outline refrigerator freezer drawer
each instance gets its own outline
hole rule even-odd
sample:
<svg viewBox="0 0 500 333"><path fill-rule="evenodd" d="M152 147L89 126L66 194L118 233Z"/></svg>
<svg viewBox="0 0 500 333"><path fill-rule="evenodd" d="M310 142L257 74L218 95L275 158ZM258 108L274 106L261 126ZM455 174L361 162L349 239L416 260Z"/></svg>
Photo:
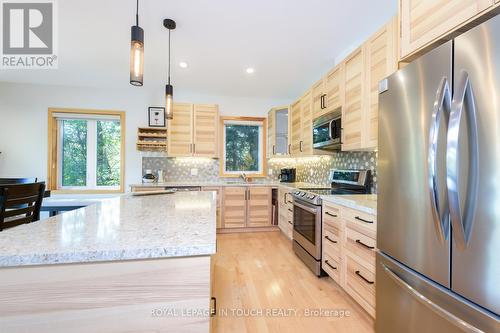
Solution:
<svg viewBox="0 0 500 333"><path fill-rule="evenodd" d="M377 256L376 273L377 312L376 323L376 333L397 333L401 332L414 333L424 332L429 333L486 332L498 332L500 325L499 317L476 306L448 290L414 272L379 252Z"/></svg>

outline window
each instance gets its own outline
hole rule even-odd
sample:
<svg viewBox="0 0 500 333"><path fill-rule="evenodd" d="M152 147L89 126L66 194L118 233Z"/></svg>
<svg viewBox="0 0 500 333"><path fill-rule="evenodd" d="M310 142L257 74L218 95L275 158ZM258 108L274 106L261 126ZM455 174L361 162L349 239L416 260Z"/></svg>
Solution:
<svg viewBox="0 0 500 333"><path fill-rule="evenodd" d="M88 191L97 192L102 191L123 192L123 173L124 131L121 126L124 122L124 113L113 111L58 110L49 109L49 161L51 161L49 168L49 186L52 190L75 191Z"/></svg>
<svg viewBox="0 0 500 333"><path fill-rule="evenodd" d="M249 176L265 176L265 147L264 143L266 118L253 118L225 117L221 117L222 138L223 154L221 164L221 176L238 176L243 173Z"/></svg>

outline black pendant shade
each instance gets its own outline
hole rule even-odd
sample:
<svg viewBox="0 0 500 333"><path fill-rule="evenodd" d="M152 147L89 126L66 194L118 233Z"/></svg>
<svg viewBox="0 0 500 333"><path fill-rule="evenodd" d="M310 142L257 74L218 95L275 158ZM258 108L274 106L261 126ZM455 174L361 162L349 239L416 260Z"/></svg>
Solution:
<svg viewBox="0 0 500 333"><path fill-rule="evenodd" d="M130 63L130 84L137 86L143 86L144 59L144 30L139 26L138 11L138 0L137 0L136 25L131 27L131 40Z"/></svg>
<svg viewBox="0 0 500 333"><path fill-rule="evenodd" d="M164 27L168 29L169 33L168 48L168 82L165 88L165 96L166 100L165 115L166 119L173 119L173 87L170 81L170 67L171 63L170 50L170 39L171 30L174 30L176 27L176 22L170 19L164 19L163 23Z"/></svg>

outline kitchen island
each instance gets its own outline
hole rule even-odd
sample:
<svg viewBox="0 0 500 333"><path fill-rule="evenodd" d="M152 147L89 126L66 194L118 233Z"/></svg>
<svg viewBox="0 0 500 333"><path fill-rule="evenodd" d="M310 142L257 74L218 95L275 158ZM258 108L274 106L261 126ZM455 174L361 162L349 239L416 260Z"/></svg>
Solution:
<svg viewBox="0 0 500 333"><path fill-rule="evenodd" d="M172 194L148 196L135 196L129 195L107 199L93 205L33 223L0 232L0 326L3 332L166 332L208 332L210 327L211 257L216 251L216 198L214 192L184 192Z"/></svg>

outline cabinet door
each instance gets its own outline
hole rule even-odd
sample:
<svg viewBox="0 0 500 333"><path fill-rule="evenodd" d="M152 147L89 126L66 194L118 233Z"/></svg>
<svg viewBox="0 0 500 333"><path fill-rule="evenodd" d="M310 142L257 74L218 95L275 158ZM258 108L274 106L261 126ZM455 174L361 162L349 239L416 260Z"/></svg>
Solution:
<svg viewBox="0 0 500 333"><path fill-rule="evenodd" d="M268 187L248 187L248 212L247 227L256 227L271 226L272 201L272 189Z"/></svg>
<svg viewBox="0 0 500 333"><path fill-rule="evenodd" d="M218 130L219 116L218 105L210 104L194 104L194 139L193 152L195 156L198 156L214 158L218 157Z"/></svg>
<svg viewBox="0 0 500 333"><path fill-rule="evenodd" d="M247 187L225 187L223 191L223 200L222 204L223 208L223 228L244 228L246 225L246 209L247 205L246 194Z"/></svg>
<svg viewBox="0 0 500 333"><path fill-rule="evenodd" d="M401 57L403 58L411 54L430 43L435 41L453 31L467 21L493 4L493 0L400 0L401 30Z"/></svg>
<svg viewBox="0 0 500 333"><path fill-rule="evenodd" d="M340 64L330 71L327 75L325 81L325 92L326 96L325 99L326 109L325 113L331 112L338 108L343 106L344 91L343 90L344 85L343 68L343 64Z"/></svg>
<svg viewBox="0 0 500 333"><path fill-rule="evenodd" d="M216 205L217 203L216 218L217 219L216 226L217 228L221 228L222 227L221 218L221 195L222 191L220 187L204 187L203 186L202 191L207 191L216 192Z"/></svg>
<svg viewBox="0 0 500 333"><path fill-rule="evenodd" d="M301 105L300 100L292 104L290 109L291 115L291 136L290 151L291 155L295 156L300 154L300 148L302 136L301 133L301 125L302 127L301 118Z"/></svg>
<svg viewBox="0 0 500 333"><path fill-rule="evenodd" d="M365 72L367 76L365 81L367 85L366 97L367 99L365 111L366 111L365 120L366 141L363 145L363 148L377 148L378 142L378 96L379 98L378 87L379 81L390 75L397 70L397 22L395 17L366 42L366 67Z"/></svg>
<svg viewBox="0 0 500 333"><path fill-rule="evenodd" d="M319 117L320 116L324 113L324 110L326 110L323 97L325 93L324 79L320 79L317 83L313 85L312 90L312 106L313 118Z"/></svg>
<svg viewBox="0 0 500 333"><path fill-rule="evenodd" d="M289 107L283 107L275 109L274 116L274 134L273 141L275 146L274 151L274 155L289 155L288 147L289 149Z"/></svg>
<svg viewBox="0 0 500 333"><path fill-rule="evenodd" d="M276 134L275 121L276 111L277 110L273 109L272 110L268 112L267 125L267 150L266 148L267 153L266 154L268 158L275 156L276 152L276 137L275 132Z"/></svg>
<svg viewBox="0 0 500 333"><path fill-rule="evenodd" d="M299 148L301 155L312 155L312 124L313 120L312 105L312 94L309 90L301 99L301 143L299 146Z"/></svg>
<svg viewBox="0 0 500 333"><path fill-rule="evenodd" d="M168 156L177 157L192 156L192 147L193 109L193 105L185 103L174 103L173 108L173 112L174 116L172 120L168 120L167 127L168 125L167 136L168 148L167 150Z"/></svg>
<svg viewBox="0 0 500 333"><path fill-rule="evenodd" d="M360 149L362 143L364 108L363 96L364 94L364 45L349 55L344 62L345 80L344 107L342 111L342 135L343 139L342 150L344 151Z"/></svg>

